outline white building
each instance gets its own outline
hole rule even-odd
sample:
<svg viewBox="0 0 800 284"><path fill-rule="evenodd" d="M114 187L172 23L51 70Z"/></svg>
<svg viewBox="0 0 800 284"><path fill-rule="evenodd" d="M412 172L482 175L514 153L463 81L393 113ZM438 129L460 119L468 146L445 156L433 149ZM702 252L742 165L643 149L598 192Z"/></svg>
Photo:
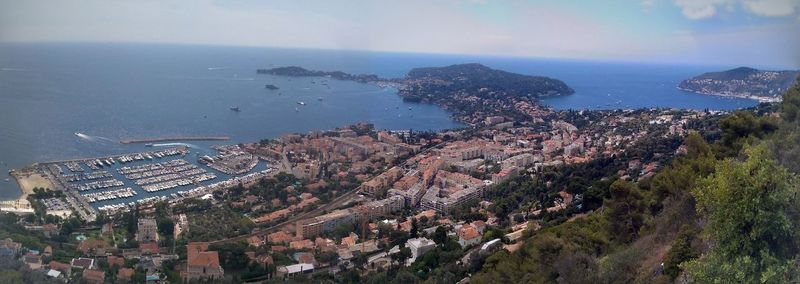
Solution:
<svg viewBox="0 0 800 284"><path fill-rule="evenodd" d="M434 248L436 244L432 240L425 238L412 238L406 242L405 246L411 250L412 256L406 260L406 266L411 265L417 258L422 256Z"/></svg>

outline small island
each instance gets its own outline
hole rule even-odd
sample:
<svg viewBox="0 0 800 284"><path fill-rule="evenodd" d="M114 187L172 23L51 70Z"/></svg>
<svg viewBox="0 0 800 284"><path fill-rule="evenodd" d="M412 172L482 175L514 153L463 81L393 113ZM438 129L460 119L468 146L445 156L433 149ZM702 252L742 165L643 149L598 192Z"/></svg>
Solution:
<svg viewBox="0 0 800 284"><path fill-rule="evenodd" d="M683 81L678 85L678 89L701 94L728 97L744 98L756 100L760 102L780 102L782 99L782 95L796 80L800 74L800 71L770 71L762 70L746 67L741 67L720 72L709 72Z"/></svg>

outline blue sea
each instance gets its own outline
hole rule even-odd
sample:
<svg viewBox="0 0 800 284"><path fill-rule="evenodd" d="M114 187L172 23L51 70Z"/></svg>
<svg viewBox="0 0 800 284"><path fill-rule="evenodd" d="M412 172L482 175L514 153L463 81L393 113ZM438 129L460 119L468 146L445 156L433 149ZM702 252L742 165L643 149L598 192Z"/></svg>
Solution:
<svg viewBox="0 0 800 284"><path fill-rule="evenodd" d="M447 112L433 105L403 102L396 94L396 90L372 85L316 78L293 78L255 74L255 69L293 65L320 70L339 70L350 73L375 74L384 77L401 77L412 68L474 62L517 73L548 76L562 80L577 91L574 95L546 99L542 102L557 109L591 109L661 107L726 110L754 106L755 101L713 97L679 91L675 87L680 80L705 72L721 70L734 66L664 65L520 58L300 49L142 44L0 44L0 172L23 167L37 162L144 151L143 145L122 145L118 140L166 136L231 136L230 143L256 141L285 133L327 129L361 121L372 122L379 129L437 130L460 127ZM15 198L20 192L14 182L0 181L0 198ZM194 151L210 152L211 142L197 142ZM280 90L266 90L264 84L275 84ZM240 112L231 111L230 107L240 107Z"/></svg>

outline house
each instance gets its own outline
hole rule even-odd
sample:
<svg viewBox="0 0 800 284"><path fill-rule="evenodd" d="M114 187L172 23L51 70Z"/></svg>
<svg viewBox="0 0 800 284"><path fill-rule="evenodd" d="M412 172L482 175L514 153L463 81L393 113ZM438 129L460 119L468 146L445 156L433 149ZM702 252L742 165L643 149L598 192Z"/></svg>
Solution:
<svg viewBox="0 0 800 284"><path fill-rule="evenodd" d="M314 244L311 240L307 239L302 239L304 240L295 241L291 242L289 247L292 249L312 249L314 248Z"/></svg>
<svg viewBox="0 0 800 284"><path fill-rule="evenodd" d="M102 225L101 229L101 233L105 235L112 236L113 234L113 224L109 223L105 223L107 224Z"/></svg>
<svg viewBox="0 0 800 284"><path fill-rule="evenodd" d="M25 265L30 269L33 270L37 270L41 268L42 268L42 260L40 255L31 253L27 253L27 254L23 256L22 260Z"/></svg>
<svg viewBox="0 0 800 284"><path fill-rule="evenodd" d="M411 250L412 256L406 260L406 266L410 265L418 258L424 255L435 247L436 243L431 240L426 238L412 238L407 241L405 246Z"/></svg>
<svg viewBox="0 0 800 284"><path fill-rule="evenodd" d="M343 237L341 240L341 245L345 247L349 247L353 246L357 243L358 239L358 235L354 234L356 233L351 232L347 237Z"/></svg>
<svg viewBox="0 0 800 284"><path fill-rule="evenodd" d="M277 231L279 232L272 233L267 236L267 239L269 242L274 244L287 243L293 240L294 238L292 235L284 231Z"/></svg>
<svg viewBox="0 0 800 284"><path fill-rule="evenodd" d="M313 253L305 252L297 252L293 254L293 259L299 263L312 264L317 264L317 262L315 258Z"/></svg>
<svg viewBox="0 0 800 284"><path fill-rule="evenodd" d="M95 259L89 258L73 258L71 261L71 267L74 268L87 269L91 269L95 267Z"/></svg>
<svg viewBox="0 0 800 284"><path fill-rule="evenodd" d="M481 220L478 220L471 223L469 224L472 226L478 231L478 233L482 235L484 232L486 227L486 223L485 222Z"/></svg>
<svg viewBox="0 0 800 284"><path fill-rule="evenodd" d="M55 278L59 278L61 275L62 274L61 271L51 269L47 271L46 275L49 277Z"/></svg>
<svg viewBox="0 0 800 284"><path fill-rule="evenodd" d="M187 245L187 265L186 270L183 274L184 278L188 281L203 279L219 279L223 277L224 273L219 261L218 251L208 251L208 242L194 242Z"/></svg>
<svg viewBox="0 0 800 284"><path fill-rule="evenodd" d="M105 240L97 239L90 239L84 240L79 242L77 249L79 251L86 255L93 256L104 256L106 252L108 245Z"/></svg>
<svg viewBox="0 0 800 284"><path fill-rule="evenodd" d="M157 224L155 219L146 218L142 218L138 220L138 227L136 235L136 241L141 243L148 242L158 242Z"/></svg>
<svg viewBox="0 0 800 284"><path fill-rule="evenodd" d="M149 242L147 243L140 243L139 246L140 253L144 255L151 254L158 254L160 253L160 249L157 243L153 242Z"/></svg>
<svg viewBox="0 0 800 284"><path fill-rule="evenodd" d="M254 247L258 247L264 244L264 240L261 237L257 236L252 236L248 238L247 241L249 245Z"/></svg>
<svg viewBox="0 0 800 284"><path fill-rule="evenodd" d="M478 244L481 242L481 235L476 228L470 225L464 225L458 230L457 234L459 238L459 243L462 247L466 248L466 247Z"/></svg>
<svg viewBox="0 0 800 284"><path fill-rule="evenodd" d="M47 223L49 224L44 224L42 227L42 231L45 236L49 238L49 237L53 236L58 235L60 231L59 227L55 224Z"/></svg>
<svg viewBox="0 0 800 284"><path fill-rule="evenodd" d="M278 277L292 277L299 274L303 274L310 273L314 271L314 264L294 264L296 265L281 266L277 268L277 273Z"/></svg>
<svg viewBox="0 0 800 284"><path fill-rule="evenodd" d="M125 280L129 281L131 280L134 273L134 269L130 268L121 268L118 270L117 277L120 280Z"/></svg>
<svg viewBox="0 0 800 284"><path fill-rule="evenodd" d="M82 276L85 281L89 283L100 283L100 284L104 283L105 277L105 272L101 270L87 269L83 271L83 275Z"/></svg>
<svg viewBox="0 0 800 284"><path fill-rule="evenodd" d="M112 268L115 264L118 267L123 267L125 263L125 261L124 257L112 256L108 256L107 261L108 265Z"/></svg>
<svg viewBox="0 0 800 284"><path fill-rule="evenodd" d="M275 262L274 261L271 255L267 254L263 254L256 257L256 262L264 264L271 265Z"/></svg>
<svg viewBox="0 0 800 284"><path fill-rule="evenodd" d="M57 270L62 272L65 273L69 273L71 270L71 265L69 264L64 263L56 261L51 261L48 263L48 267L53 270Z"/></svg>

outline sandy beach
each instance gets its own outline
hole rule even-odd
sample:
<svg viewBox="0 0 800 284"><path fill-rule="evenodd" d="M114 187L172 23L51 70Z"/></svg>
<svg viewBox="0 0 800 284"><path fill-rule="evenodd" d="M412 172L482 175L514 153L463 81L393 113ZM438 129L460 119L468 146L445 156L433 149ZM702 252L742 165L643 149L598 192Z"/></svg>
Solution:
<svg viewBox="0 0 800 284"><path fill-rule="evenodd" d="M17 212L22 213L33 212L30 203L27 199L28 195L33 193L33 189L38 187L41 188L47 188L51 189L54 188L51 182L46 178L40 174L36 173L18 173L13 175L22 191L20 197L15 200L4 201L0 202L0 207L2 207L3 211Z"/></svg>

